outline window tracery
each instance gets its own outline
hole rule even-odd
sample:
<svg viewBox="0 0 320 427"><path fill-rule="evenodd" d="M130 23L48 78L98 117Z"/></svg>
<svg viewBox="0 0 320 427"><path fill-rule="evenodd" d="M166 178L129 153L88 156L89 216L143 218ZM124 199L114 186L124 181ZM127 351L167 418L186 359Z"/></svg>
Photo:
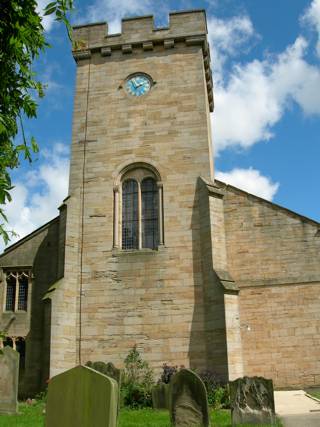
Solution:
<svg viewBox="0 0 320 427"><path fill-rule="evenodd" d="M14 312L19 311L27 311L28 305L28 299L29 283L31 276L29 271L7 271L5 274L5 282L6 286L5 299L5 303L4 305L5 311L10 311Z"/></svg>

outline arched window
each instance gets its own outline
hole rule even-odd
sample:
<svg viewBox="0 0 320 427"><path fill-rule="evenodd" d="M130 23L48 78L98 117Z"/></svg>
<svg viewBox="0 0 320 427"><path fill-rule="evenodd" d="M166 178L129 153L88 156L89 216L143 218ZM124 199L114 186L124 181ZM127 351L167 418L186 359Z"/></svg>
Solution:
<svg viewBox="0 0 320 427"><path fill-rule="evenodd" d="M119 184L115 187L114 194L114 247L120 247L125 250L136 249L157 249L159 245L163 245L162 185L159 174L151 166L143 164L128 166L119 177Z"/></svg>

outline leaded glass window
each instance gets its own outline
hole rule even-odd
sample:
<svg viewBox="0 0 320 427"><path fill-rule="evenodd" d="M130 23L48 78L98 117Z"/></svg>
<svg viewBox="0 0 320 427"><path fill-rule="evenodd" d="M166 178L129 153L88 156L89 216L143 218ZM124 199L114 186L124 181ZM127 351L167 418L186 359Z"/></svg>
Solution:
<svg viewBox="0 0 320 427"><path fill-rule="evenodd" d="M120 174L118 183L114 186L114 219L113 242L114 248L121 248L125 250L146 248L154 250L164 246L163 203L163 185L159 174L153 166L141 163L127 166L122 174Z"/></svg>
<svg viewBox="0 0 320 427"><path fill-rule="evenodd" d="M138 184L136 180L132 179L128 179L122 183L122 249L139 249L139 223L138 200Z"/></svg>
<svg viewBox="0 0 320 427"><path fill-rule="evenodd" d="M6 298L6 302L5 307L6 311L15 311L15 306L16 286L16 277L15 277L11 275L7 277L6 286L7 284Z"/></svg>
<svg viewBox="0 0 320 427"><path fill-rule="evenodd" d="M155 249L158 245L158 237L159 233L158 216L159 207L158 198L158 190L156 182L153 178L145 178L141 184L141 190L142 212L141 218L142 232L142 247L145 248Z"/></svg>
<svg viewBox="0 0 320 427"><path fill-rule="evenodd" d="M27 276L23 274L19 277L18 282L19 282L18 297L18 310L27 311L27 307L28 287L28 276Z"/></svg>
<svg viewBox="0 0 320 427"><path fill-rule="evenodd" d="M28 290L29 286L30 274L28 271L7 271L6 274L6 290L5 311L27 311L28 297Z"/></svg>

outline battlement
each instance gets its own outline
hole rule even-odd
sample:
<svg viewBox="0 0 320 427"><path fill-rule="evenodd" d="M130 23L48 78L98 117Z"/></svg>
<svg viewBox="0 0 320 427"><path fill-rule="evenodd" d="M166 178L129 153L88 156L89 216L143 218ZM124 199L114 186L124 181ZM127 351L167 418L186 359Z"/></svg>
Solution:
<svg viewBox="0 0 320 427"><path fill-rule="evenodd" d="M75 41L85 42L87 48L95 48L103 46L113 46L117 44L137 43L149 40L157 40L169 37L173 38L181 36L207 35L206 15L204 10L192 10L186 11L173 12L169 14L169 27L163 28L155 28L154 17L150 15L131 18L122 18L122 33L108 35L108 24L105 22L74 26L74 37Z"/></svg>
<svg viewBox="0 0 320 427"><path fill-rule="evenodd" d="M135 49L147 51L153 50L155 46L161 45L164 49L170 49L174 48L175 44L183 42L188 46L193 46L198 45L202 47L207 84L208 98L211 111L213 110L212 79L210 65L210 53L207 38L207 26L205 10L189 10L183 11L173 12L169 14L169 27L156 28L153 15L151 15L122 19L122 32L118 34L108 34L108 24L105 22L74 26L73 33L75 44L75 49L73 55L76 61L78 61L90 58L92 53L98 52L105 57L112 56L113 52L121 50L123 54L129 54L134 53Z"/></svg>

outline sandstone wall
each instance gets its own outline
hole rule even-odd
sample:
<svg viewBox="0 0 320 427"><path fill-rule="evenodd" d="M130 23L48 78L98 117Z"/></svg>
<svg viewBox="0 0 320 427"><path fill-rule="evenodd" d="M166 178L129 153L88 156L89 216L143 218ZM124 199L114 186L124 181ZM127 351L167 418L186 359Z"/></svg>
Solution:
<svg viewBox="0 0 320 427"><path fill-rule="evenodd" d="M225 187L224 204L228 262L229 271L240 289L240 317L242 336L244 371L245 375L262 375L273 379L277 387L301 387L305 385L320 384L320 337L320 237L319 230L320 224L231 187Z"/></svg>

